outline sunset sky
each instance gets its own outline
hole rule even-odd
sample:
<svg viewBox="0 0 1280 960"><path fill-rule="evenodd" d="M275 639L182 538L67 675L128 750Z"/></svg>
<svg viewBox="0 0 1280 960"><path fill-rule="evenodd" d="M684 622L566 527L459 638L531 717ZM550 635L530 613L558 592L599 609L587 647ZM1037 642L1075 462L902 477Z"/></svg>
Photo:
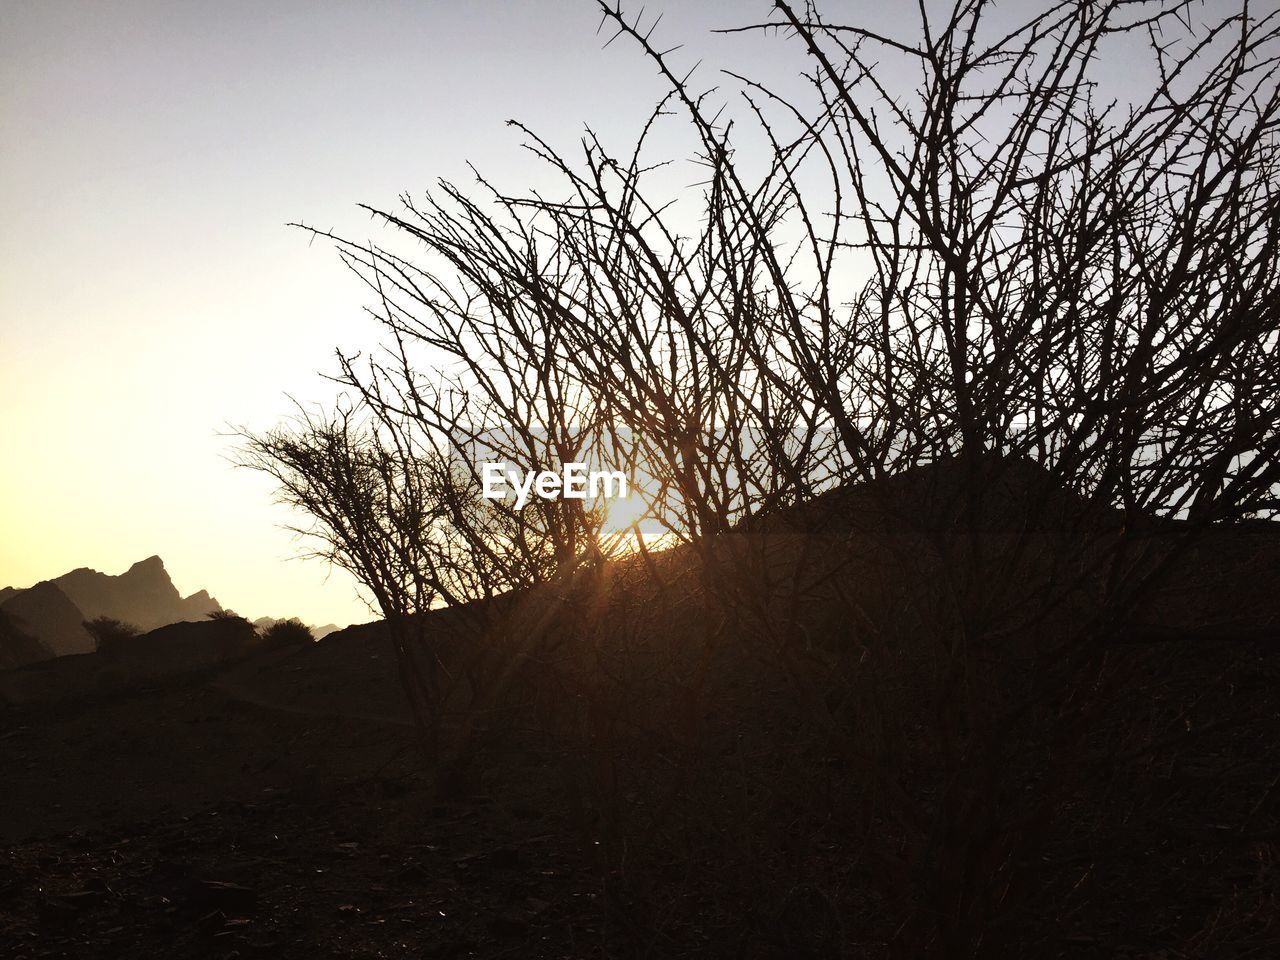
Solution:
<svg viewBox="0 0 1280 960"><path fill-rule="evenodd" d="M376 332L361 311L366 297L329 249L284 225L296 219L358 235L370 228L357 202L391 205L401 192L427 189L438 177L466 181L468 160L513 190L544 177L503 122L514 116L569 148L587 122L622 145L662 87L652 67L622 42L604 50L592 2L565 2L201 3L43 1L6 3L0 16L0 115L6 147L0 154L0 412L5 426L0 487L0 585L24 586L82 565L117 574L139 559L160 553L181 592L207 588L225 604L251 617L297 615L315 623L370 620L350 578L316 561L293 560L303 547L279 526L295 518L272 504L269 482L229 464L228 423L267 428L290 409L286 395L323 400L335 346L370 347ZM716 51L750 49L753 41L712 36L709 29L768 12L766 3L649 3L647 18L669 7L659 31L672 44L685 41L688 65L705 56L709 86Z"/></svg>
<svg viewBox="0 0 1280 960"><path fill-rule="evenodd" d="M399 193L422 191L439 178L468 181L467 161L512 191L539 185L545 176L503 121L516 117L559 146L571 148L588 122L610 143L625 146L664 86L651 65L625 41L606 48L590 0L442 2L39 2L6 2L0 15L0 116L6 148L0 153L0 416L5 426L0 487L0 585L25 586L82 565L117 574L139 559L159 553L183 594L203 588L248 617L298 615L314 623L370 620L350 578L318 562L293 559L305 548L280 527L297 519L273 504L267 479L230 466L229 425L269 428L290 410L287 396L323 401L335 348L371 347L377 331L361 311L368 298L331 249L284 225L297 219L355 237L376 231L355 204L393 205ZM711 29L767 19L769 2L658 2L646 3L646 22L660 12L659 45L685 44L676 59L714 86L720 67L793 77L804 61L785 37L712 35ZM885 27L892 4L839 4L848 18Z"/></svg>

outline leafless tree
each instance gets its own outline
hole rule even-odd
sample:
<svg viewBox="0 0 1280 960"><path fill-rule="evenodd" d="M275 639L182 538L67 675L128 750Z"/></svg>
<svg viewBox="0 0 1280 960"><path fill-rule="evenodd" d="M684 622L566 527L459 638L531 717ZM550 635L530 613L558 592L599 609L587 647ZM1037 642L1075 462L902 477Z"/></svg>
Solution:
<svg viewBox="0 0 1280 960"><path fill-rule="evenodd" d="M703 689L726 638L767 651L829 739L866 768L865 825L896 819L886 876L937 867L925 888L902 881L902 951L958 956L998 950L991 919L1007 909L1069 762L1045 775L1043 795L1010 797L1002 778L1013 739L1036 704L1055 697L1055 744L1078 744L1093 708L1117 682L1105 653L1116 640L1141 635L1149 593L1182 547L1221 523L1275 515L1280 445L1278 153L1280 14L1240 10L1209 24L1191 0L1051 0L1021 23L995 16L990 0L921 5L900 37L777 0L770 20L737 29L775 33L807 64L811 95L800 101L736 73L737 108L698 88L642 22L601 0L602 22L649 57L670 87L633 145L616 154L589 131L571 153L522 128L532 152L560 178L560 195L505 193L481 178L475 195L449 184L395 212L369 208L413 253L328 236L368 284L390 343L376 358L341 357L339 378L356 405L332 419L305 418L292 430L248 439L255 464L283 481L286 499L318 521L325 555L358 574L391 622L420 625L428 609L569 580L608 559L604 514L573 501L542 501L526 511L476 499L477 463L493 457L535 471L586 458L633 476L651 520L695 558L707 653L683 691ZM910 795L896 748L919 713L908 697L895 715L875 687L910 644L924 645L941 779L932 806ZM664 195L649 139L662 123L690 133L702 179L689 196ZM1120 102L1099 99L1097 65L1118 52L1145 56L1152 81ZM411 674L440 675L414 663L430 640L406 632L396 641ZM425 716L441 692L417 680L408 687ZM742 142L755 143L759 169L738 157ZM867 694L856 702L831 693L839 685ZM889 86L886 75L916 77L912 87ZM840 611L822 626L810 614L818 608Z"/></svg>

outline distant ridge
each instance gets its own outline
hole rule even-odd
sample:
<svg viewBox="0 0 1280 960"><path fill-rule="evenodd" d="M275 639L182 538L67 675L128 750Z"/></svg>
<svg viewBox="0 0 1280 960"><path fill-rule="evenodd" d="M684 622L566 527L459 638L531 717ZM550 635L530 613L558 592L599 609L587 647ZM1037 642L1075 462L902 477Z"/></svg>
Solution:
<svg viewBox="0 0 1280 960"><path fill-rule="evenodd" d="M176 622L205 620L208 615L224 608L203 589L183 598L176 589L160 557L153 556L135 563L121 575L111 576L89 568L80 568L25 589L6 587L0 589L0 614L4 619L4 629L0 639L0 669L6 669L48 658L94 652L95 642L83 625L85 620L107 617L129 623L145 632Z"/></svg>
<svg viewBox="0 0 1280 960"><path fill-rule="evenodd" d="M112 576L87 568L78 568L52 581L80 608L86 620L104 616L131 623L145 631L170 623L204 619L209 613L221 611L222 606L203 589L183 599L173 584L160 556L153 556L133 564L124 574Z"/></svg>

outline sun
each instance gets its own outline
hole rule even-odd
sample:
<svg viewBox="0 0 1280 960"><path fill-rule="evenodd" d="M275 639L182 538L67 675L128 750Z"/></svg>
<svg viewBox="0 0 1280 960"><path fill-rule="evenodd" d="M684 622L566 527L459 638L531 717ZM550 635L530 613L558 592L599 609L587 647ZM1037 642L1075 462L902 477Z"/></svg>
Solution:
<svg viewBox="0 0 1280 960"><path fill-rule="evenodd" d="M597 498L592 506L604 513L604 518L599 528L598 539L603 550L610 555L623 556L637 552L642 547L649 551L666 549L677 544L678 538L654 515L653 498L647 495L643 487L629 477L625 496L609 498Z"/></svg>

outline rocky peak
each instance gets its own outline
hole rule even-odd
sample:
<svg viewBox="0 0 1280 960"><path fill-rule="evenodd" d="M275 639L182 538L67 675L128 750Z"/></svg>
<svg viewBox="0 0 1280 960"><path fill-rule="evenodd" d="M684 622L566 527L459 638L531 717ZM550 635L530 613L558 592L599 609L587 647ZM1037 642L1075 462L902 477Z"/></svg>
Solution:
<svg viewBox="0 0 1280 960"><path fill-rule="evenodd" d="M149 630L169 623L203 619L209 613L222 608L204 589L184 599L174 585L160 556L152 556L135 563L123 574L111 576L86 568L74 570L55 581L80 608L88 619L105 616L131 623L144 630Z"/></svg>
<svg viewBox="0 0 1280 960"><path fill-rule="evenodd" d="M161 557L156 554L145 559L135 562L123 576L135 576L162 577L168 581L168 575Z"/></svg>

